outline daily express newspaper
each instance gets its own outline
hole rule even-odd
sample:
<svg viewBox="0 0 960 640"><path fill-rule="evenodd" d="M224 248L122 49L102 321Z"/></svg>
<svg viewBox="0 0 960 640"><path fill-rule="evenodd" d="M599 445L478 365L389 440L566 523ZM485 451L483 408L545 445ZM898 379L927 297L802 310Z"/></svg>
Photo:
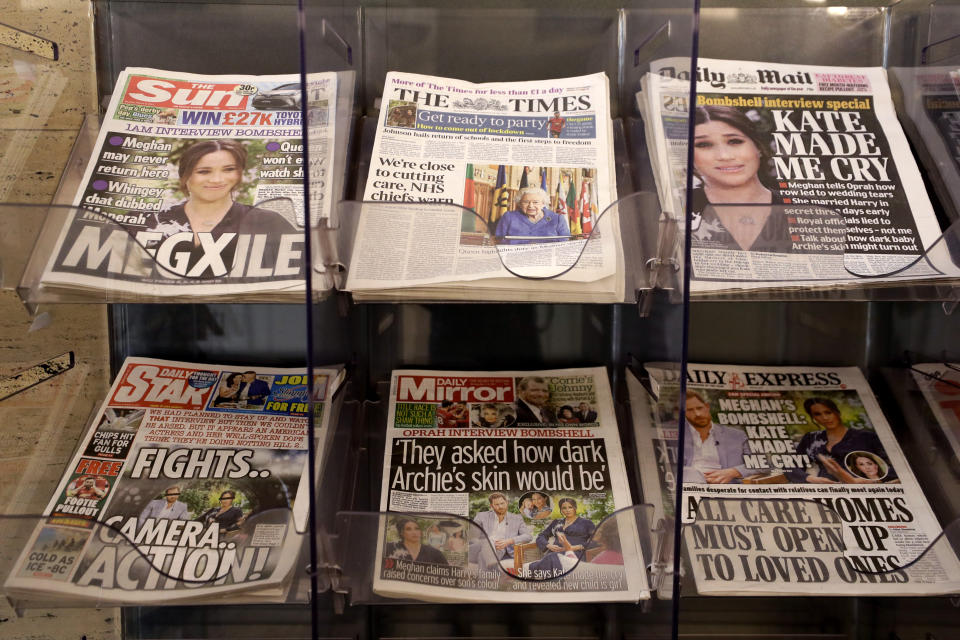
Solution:
<svg viewBox="0 0 960 640"><path fill-rule="evenodd" d="M912 375L949 443L955 456L960 460L960 363L928 363L913 365Z"/></svg>
<svg viewBox="0 0 960 640"><path fill-rule="evenodd" d="M70 599L142 604L220 596L245 590L276 591L290 578L301 549L308 518L307 417L311 407L305 370L228 367L140 358L128 358L6 583L7 592L58 595ZM341 369L315 371L313 405L318 425L327 425L332 397L341 380ZM323 437L318 437L318 458L322 456Z"/></svg>
<svg viewBox="0 0 960 640"><path fill-rule="evenodd" d="M676 481L682 472L684 545L700 593L710 595L928 595L960 592L960 563L948 545L936 544L941 530L863 375L855 368L764 367L689 364L684 417L679 416L679 384L677 370L646 365L660 399L650 404L653 412L633 411L641 465L644 499L659 505L664 516L673 518ZM644 389L636 384L630 385L632 404L642 406ZM683 460L678 459L678 435L681 428L686 430Z"/></svg>
<svg viewBox="0 0 960 640"><path fill-rule="evenodd" d="M697 104L689 105L689 68L681 58L655 61L639 100L646 121L662 201L668 210L684 212L688 114L694 113L694 187L691 205L693 291L820 284L849 285L860 279L891 274L917 261L941 234L923 182L895 113L884 69L794 65L700 58L696 72ZM953 264L937 253L935 267L924 259L899 277L930 277Z"/></svg>
<svg viewBox="0 0 960 640"><path fill-rule="evenodd" d="M485 372L396 370L392 376L380 511L392 512L378 540L374 588L381 595L429 600L486 602L631 601L650 597L634 519L608 516L631 504L611 395L604 368L522 372Z"/></svg>
<svg viewBox="0 0 960 640"><path fill-rule="evenodd" d="M446 78L390 72L386 79L369 174L364 193L365 204L348 277L347 289L374 289L509 277L497 255L497 250L530 276L555 276L577 262L562 278L585 283L614 275L622 261L616 210L607 211L602 233L592 233L608 206L616 199L608 78L603 74L540 81L477 84ZM520 212L523 189L539 189L526 197L537 208ZM418 203L449 203L458 207L430 208Z"/></svg>
<svg viewBox="0 0 960 640"><path fill-rule="evenodd" d="M299 75L255 76L207 76L130 67L120 74L90 161L73 204L76 208L59 234L43 276L43 283L154 295L213 295L285 290L302 291L304 275L303 150L301 119L301 87ZM318 192L326 186L324 179L332 160L337 81L336 73L311 74L308 83L311 135L311 177ZM329 213L329 198L312 198L312 222Z"/></svg>

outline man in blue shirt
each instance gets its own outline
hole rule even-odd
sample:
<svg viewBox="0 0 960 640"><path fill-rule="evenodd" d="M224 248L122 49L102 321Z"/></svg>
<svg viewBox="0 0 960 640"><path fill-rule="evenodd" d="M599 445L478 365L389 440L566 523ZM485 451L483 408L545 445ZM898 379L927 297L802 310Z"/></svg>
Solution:
<svg viewBox="0 0 960 640"><path fill-rule="evenodd" d="M503 244L527 244L535 242L553 242L551 238L564 239L568 238L570 234L567 218L547 208L549 197L545 191L537 187L530 187L519 190L518 195L517 210L508 211L498 221L495 234ZM530 241L517 238L519 237L531 237Z"/></svg>

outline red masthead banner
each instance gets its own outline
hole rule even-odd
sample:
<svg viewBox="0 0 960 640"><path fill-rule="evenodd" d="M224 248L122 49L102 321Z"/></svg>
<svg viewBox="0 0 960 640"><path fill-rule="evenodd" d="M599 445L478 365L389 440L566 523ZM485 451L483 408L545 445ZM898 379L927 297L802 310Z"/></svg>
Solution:
<svg viewBox="0 0 960 640"><path fill-rule="evenodd" d="M448 401L461 402L514 402L513 381L510 377L442 377L420 376L398 376L397 401L404 402L416 401L437 402Z"/></svg>
<svg viewBox="0 0 960 640"><path fill-rule="evenodd" d="M254 88L249 93L242 90L243 85L236 83L226 83L220 84L170 80L139 76L131 76L123 102L157 107L217 109L230 110L246 110L251 93L256 93Z"/></svg>

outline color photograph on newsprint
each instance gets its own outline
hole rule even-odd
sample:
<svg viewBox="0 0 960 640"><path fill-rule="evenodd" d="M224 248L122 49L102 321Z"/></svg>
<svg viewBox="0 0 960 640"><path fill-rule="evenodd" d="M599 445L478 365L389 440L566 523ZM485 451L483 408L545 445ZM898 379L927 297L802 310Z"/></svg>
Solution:
<svg viewBox="0 0 960 640"><path fill-rule="evenodd" d="M207 76L131 67L121 72L86 171L41 279L46 287L99 289L137 295L176 296L232 294L273 295L304 291L304 178L300 75L256 76ZM329 166L332 160L337 74L311 75L308 85L312 133L329 144L312 145L313 163ZM311 212L314 225L325 210ZM316 204L330 199L314 198Z"/></svg>
<svg viewBox="0 0 960 640"><path fill-rule="evenodd" d="M325 427L330 418L331 400L343 377L341 368L314 370L312 403L305 370L210 365L142 358L128 358L4 586L9 593L27 597L59 595L69 601L141 604L193 601L227 595L260 601L282 601L302 551L307 528L309 477L307 442L308 414L312 405L319 430L317 459L322 461Z"/></svg>
<svg viewBox="0 0 960 640"><path fill-rule="evenodd" d="M660 514L673 516L677 473L683 477L683 540L698 592L707 595L934 595L960 592L960 563L952 549L939 538L942 530L865 378L857 367L764 367L688 364L683 416L677 370L654 363L645 366L659 387L659 400L652 403L639 383L631 382L630 389L645 500L659 504ZM684 430L683 460L678 459L677 446L680 429ZM657 463L675 459L675 466Z"/></svg>
<svg viewBox="0 0 960 640"><path fill-rule="evenodd" d="M602 368L531 371L481 372L406 370L393 371L380 511L387 512L378 539L374 589L379 595L437 601L485 602L634 601L650 596L635 522L606 371Z"/></svg>

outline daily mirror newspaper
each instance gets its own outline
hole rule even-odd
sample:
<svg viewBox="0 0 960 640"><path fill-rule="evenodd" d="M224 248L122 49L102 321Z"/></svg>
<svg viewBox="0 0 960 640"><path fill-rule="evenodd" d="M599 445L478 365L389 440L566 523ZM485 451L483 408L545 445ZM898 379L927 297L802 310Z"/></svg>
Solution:
<svg viewBox="0 0 960 640"><path fill-rule="evenodd" d="M912 366L912 374L938 424L951 446L954 456L960 460L960 363L920 363Z"/></svg>
<svg viewBox="0 0 960 640"><path fill-rule="evenodd" d="M631 504L610 390L604 368L527 371L485 372L402 370L393 372L382 485L381 511L392 512L379 536L373 590L382 595L440 601L490 602L631 601L650 597L634 519L609 516Z"/></svg>
<svg viewBox="0 0 960 640"><path fill-rule="evenodd" d="M684 417L680 415L678 370L655 364L646 366L660 397L646 411L633 411L641 468L658 470L643 476L644 499L655 503L662 498L662 514L673 517L676 481L682 472L684 546L700 594L712 595L928 595L960 592L960 563L948 545L937 545L940 527L863 375L855 368L763 367L688 364ZM637 384L630 385L632 404L643 407L645 390ZM683 459L678 454L679 429L685 429Z"/></svg>
<svg viewBox="0 0 960 640"><path fill-rule="evenodd" d="M608 287L611 297L620 279L613 278L623 260L615 209L606 209L616 198L608 80L605 74L525 82L475 84L452 79L390 71L386 79L361 217L346 288L359 294L366 290L437 286L482 288L478 280L495 279L502 290L559 286L549 281L530 283L511 275L502 263L509 262L533 277L554 277L577 283L591 282L594 289ZM609 216L598 233L599 216ZM434 207L422 203L443 203L456 206Z"/></svg>
<svg viewBox="0 0 960 640"><path fill-rule="evenodd" d="M300 75L256 76L206 76L130 67L120 74L94 149L68 218L58 235L41 280L45 286L95 289L154 296L231 295L264 292L302 292L305 268L303 187L304 177ZM307 93L311 117L311 152L312 176L325 174L332 161L337 82L337 73L310 74ZM329 212L329 197L313 197L312 223ZM319 192L326 183L316 180Z"/></svg>
<svg viewBox="0 0 960 640"><path fill-rule="evenodd" d="M305 370L228 367L140 358L128 358L5 585L9 594L59 595L68 600L139 604L193 600L251 591L281 595L302 549L308 514L307 424L311 403L322 432L315 436L320 461L332 398L341 380L342 369L316 370L313 403L308 396Z"/></svg>
<svg viewBox="0 0 960 640"><path fill-rule="evenodd" d="M939 276L941 270L957 275L948 255L937 252L913 265L942 235L924 185L893 106L884 68L810 66L700 58L696 72L696 105L689 105L690 70L678 58L655 61L638 100L646 122L661 200L668 210L684 212L688 115L694 116L694 187L691 198L692 290L698 292L743 288L883 284L877 277L922 278Z"/></svg>

